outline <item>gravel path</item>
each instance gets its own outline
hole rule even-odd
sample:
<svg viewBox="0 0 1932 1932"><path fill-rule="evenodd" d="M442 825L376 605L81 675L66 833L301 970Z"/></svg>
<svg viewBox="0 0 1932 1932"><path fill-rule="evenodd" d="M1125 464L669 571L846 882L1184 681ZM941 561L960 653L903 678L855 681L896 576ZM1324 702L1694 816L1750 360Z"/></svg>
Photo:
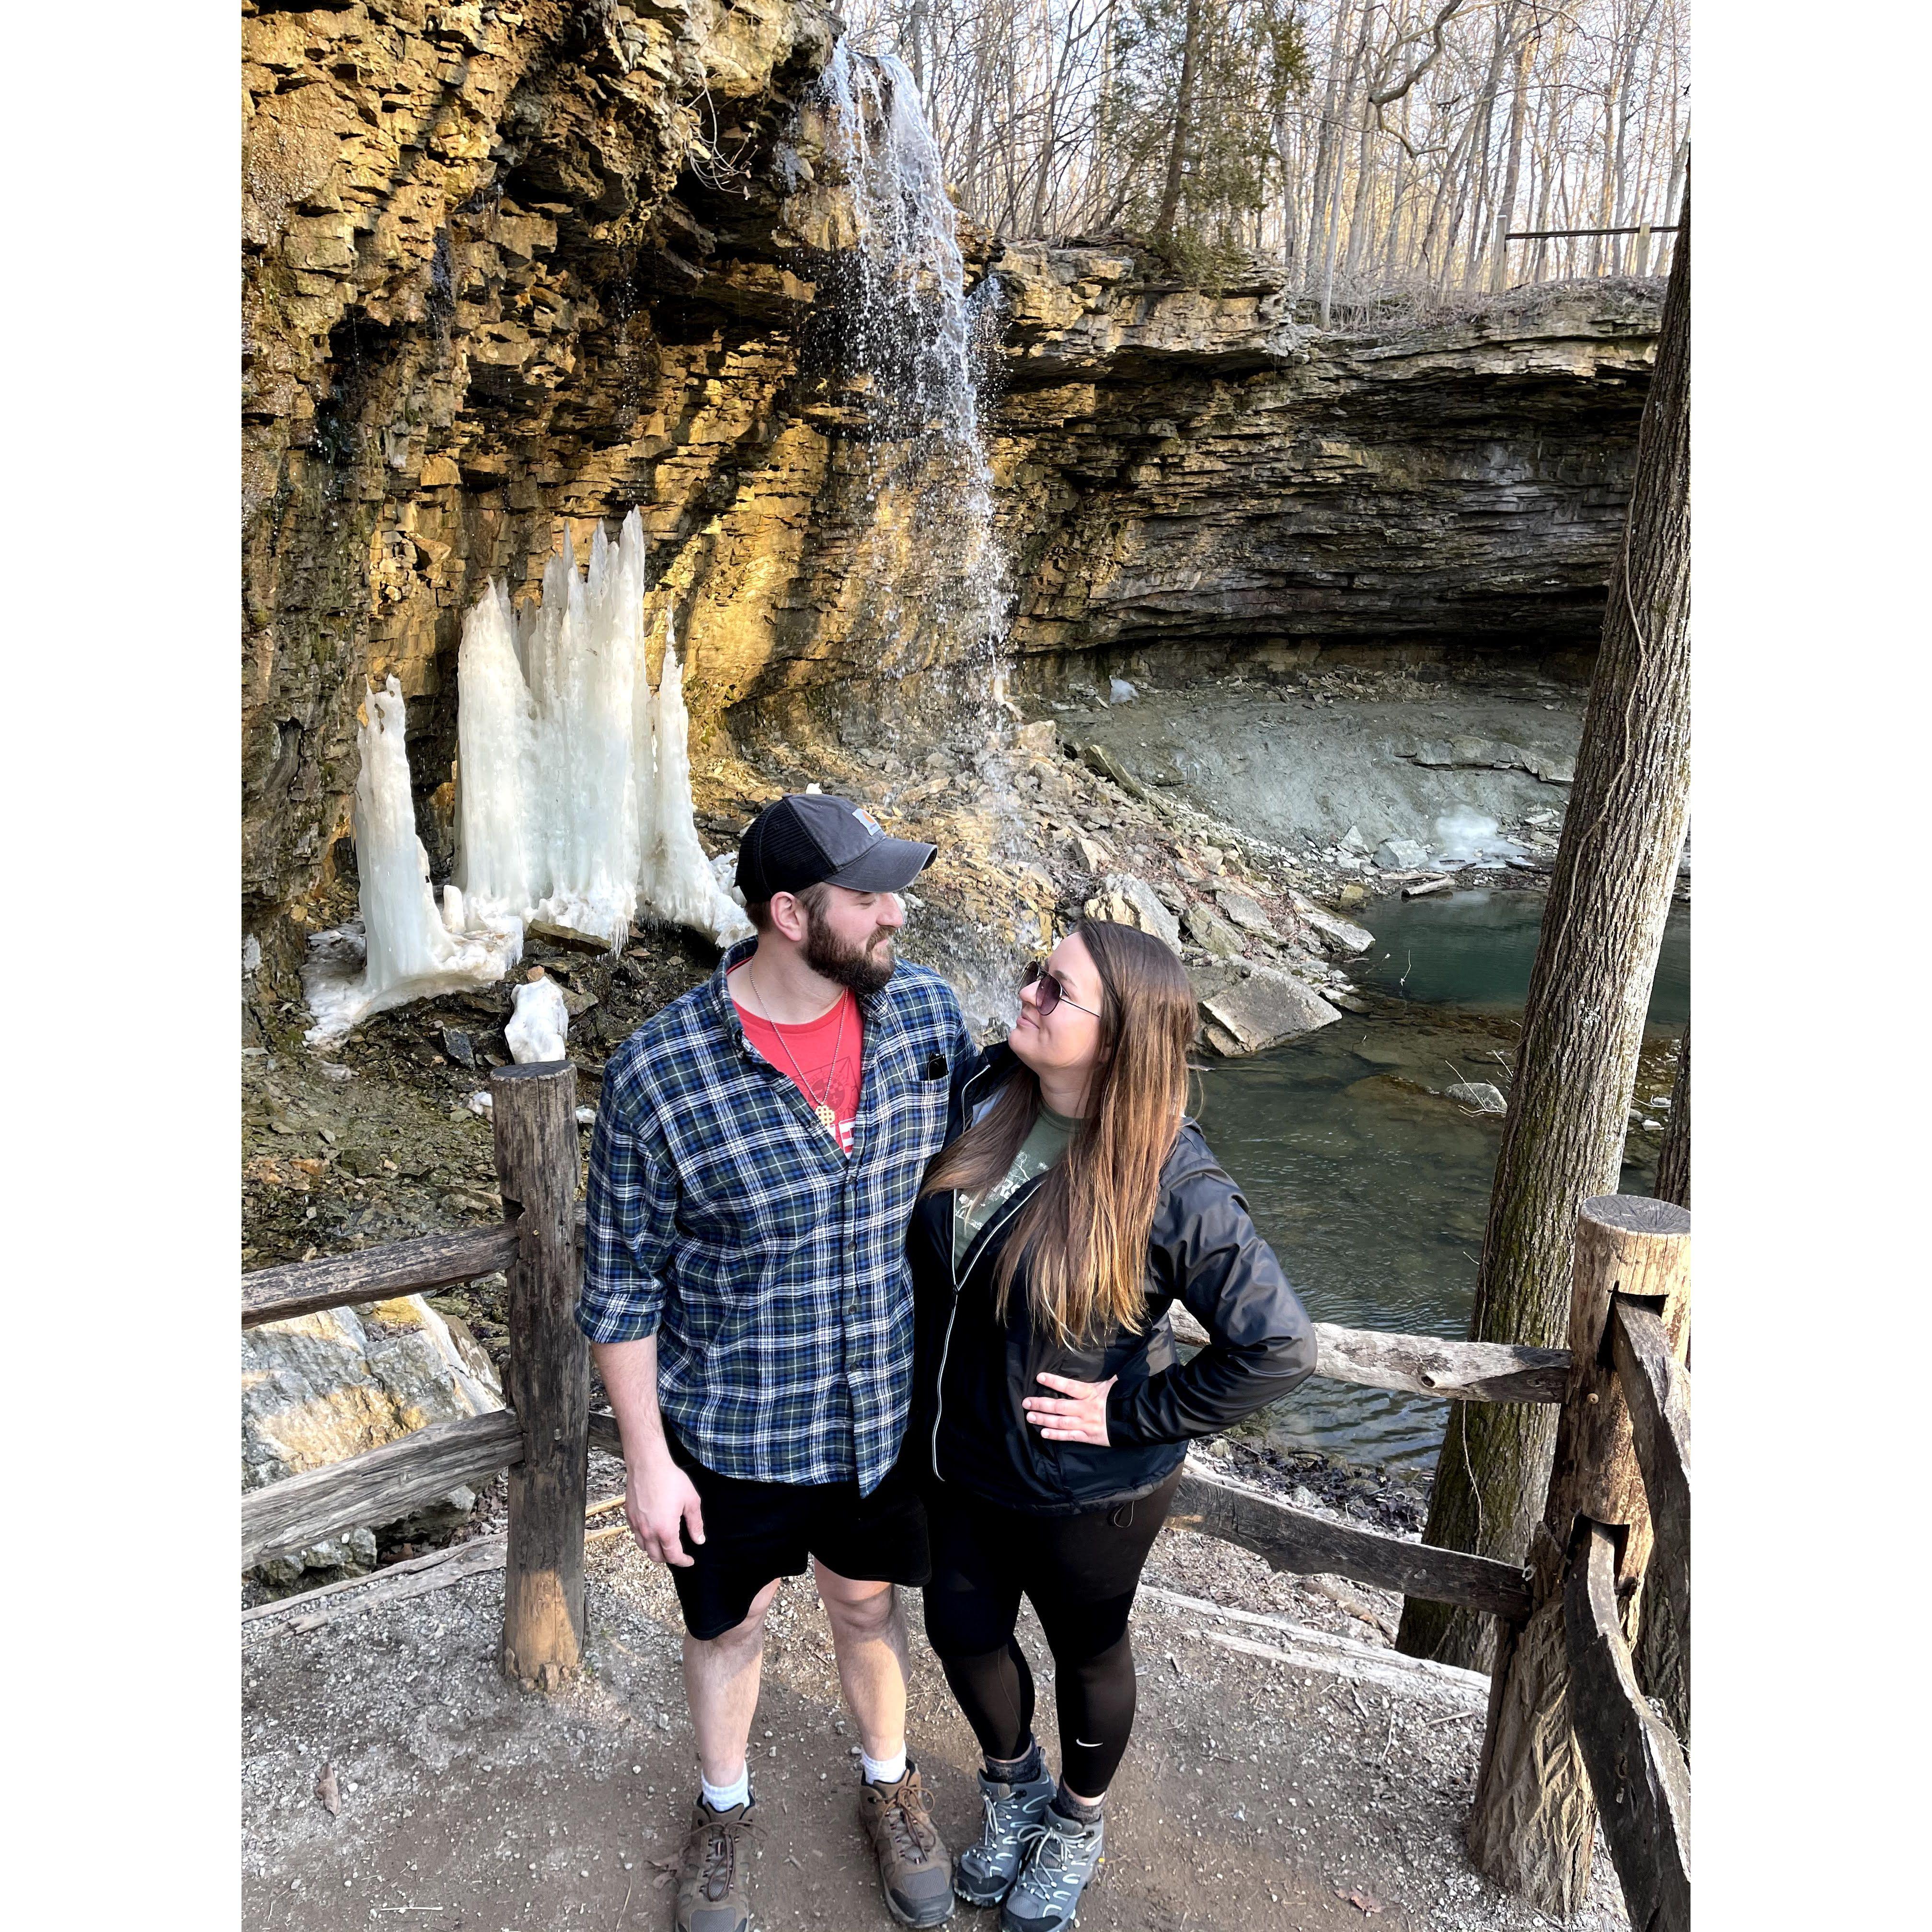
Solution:
<svg viewBox="0 0 1932 1932"><path fill-rule="evenodd" d="M496 1670L501 1573L490 1570L407 1600L359 1610L353 1590L314 1606L331 1620L304 1630L272 1615L244 1625L244 1889L250 1930L411 1924L446 1932L542 1932L580 1924L609 1932L669 1927L672 1896L663 1861L674 1860L696 1774L679 1671L680 1624L668 1580L622 1534L594 1544L586 1558L590 1668L554 1699L521 1694ZM1520 1928L1551 1923L1498 1894L1469 1869L1459 1835L1482 1726L1482 1679L1396 1658L1370 1620L1389 1605L1352 1584L1355 1610L1226 1544L1170 1529L1158 1540L1135 1622L1142 1700L1135 1742L1114 1791L1108 1859L1080 1916L1082 1928L1180 1932L1361 1926ZM760 1927L890 1928L865 1858L854 1805L856 1738L840 1707L827 1631L809 1580L788 1580L773 1608L752 1768L766 1826L756 1874ZM913 1742L947 1840L957 1847L977 1829L973 1741L917 1629L914 1605ZM1595 1886L1577 1932L1609 1932L1628 1923L1600 1844ZM612 1493L616 1466L598 1457L592 1496ZM1022 1636L1038 1666L1047 1656L1029 1612ZM332 1816L316 1787L332 1767L340 1810ZM954 1923L990 1928L996 1921L962 1906ZM1050 1698L1040 1716L1050 1753L1054 1744Z"/></svg>

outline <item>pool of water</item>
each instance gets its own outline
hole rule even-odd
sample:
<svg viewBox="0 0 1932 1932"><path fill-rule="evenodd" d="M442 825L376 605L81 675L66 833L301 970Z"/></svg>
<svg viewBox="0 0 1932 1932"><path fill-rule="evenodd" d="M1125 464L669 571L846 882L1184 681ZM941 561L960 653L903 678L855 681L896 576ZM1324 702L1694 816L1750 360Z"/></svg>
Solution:
<svg viewBox="0 0 1932 1932"><path fill-rule="evenodd" d="M1286 1046L1244 1060L1212 1063L1202 1078L1197 1117L1216 1155L1244 1190L1256 1219L1316 1320L1458 1338L1466 1334L1502 1122L1444 1097L1442 1090L1456 1080L1488 1081L1507 1090L1544 896L1537 892L1471 892L1432 900L1388 902L1365 916L1378 943L1356 974L1361 984L1401 999L1399 1009L1342 1021ZM1436 1400L1314 1380L1266 1417L1267 1432L1286 1447L1321 1449L1361 1462L1432 1467L1447 1410ZM1688 1008L1688 914L1673 910L1654 986L1637 1098L1669 1091L1668 1043L1682 1029ZM1658 1136L1634 1134L1622 1185L1630 1192L1649 1191Z"/></svg>

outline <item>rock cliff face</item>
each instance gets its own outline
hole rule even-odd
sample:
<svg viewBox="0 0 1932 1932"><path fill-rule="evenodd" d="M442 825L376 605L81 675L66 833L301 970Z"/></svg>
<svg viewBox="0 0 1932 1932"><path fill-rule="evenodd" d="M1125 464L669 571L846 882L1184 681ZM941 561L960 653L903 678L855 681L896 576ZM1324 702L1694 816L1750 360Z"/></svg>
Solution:
<svg viewBox="0 0 1932 1932"><path fill-rule="evenodd" d="M431 851L448 856L454 658L463 610L491 574L534 584L560 518L588 520L640 503L656 538L674 543L736 501L735 471L797 427L773 400L796 365L794 339L813 291L770 262L732 256L718 274L716 219L736 220L770 242L791 156L778 137L797 95L830 56L835 28L826 12L784 0L650 0L638 6L534 0L518 7L364 0L307 12L244 5L244 917L275 967L299 956L304 899L329 877L354 781L354 718L366 678L398 675L410 702L412 764L430 808L418 814ZM718 708L700 672L691 680L702 709Z"/></svg>
<svg viewBox="0 0 1932 1932"><path fill-rule="evenodd" d="M1114 251L1006 248L992 264L1014 295L998 466L1022 586L1013 642L1045 677L1090 653L1082 676L1209 669L1232 656L1304 661L1337 646L1588 652L1594 648L1610 553L1621 532L1636 425L1654 350L1660 284L1641 280L1562 284L1522 291L1466 319L1379 334L1325 337L1294 325L1282 290L1265 280L1216 297L1139 280L1132 259Z"/></svg>
<svg viewBox="0 0 1932 1932"><path fill-rule="evenodd" d="M654 602L671 609L684 644L702 794L706 743L815 719L862 730L904 694L877 636L877 573L916 557L928 532L877 512L867 397L842 356L839 187L811 95L835 44L832 16L792 0L527 0L519 7L358 0L308 12L244 4L244 920L278 978L287 975L346 830L364 680L396 674L407 697L421 831L439 862L450 856L455 658L463 614L491 575L533 588L559 532L640 507L651 539ZM1148 262L1124 250L1006 248L968 237L974 272L997 274L1006 324L992 453L1012 573L1018 682L1049 690L1106 673L1208 670L1244 653L1277 660L1339 646L1586 648L1593 643L1657 322L1656 284L1598 284L1512 298L1471 321L1380 336L1316 336L1268 282L1210 296L1156 281Z"/></svg>

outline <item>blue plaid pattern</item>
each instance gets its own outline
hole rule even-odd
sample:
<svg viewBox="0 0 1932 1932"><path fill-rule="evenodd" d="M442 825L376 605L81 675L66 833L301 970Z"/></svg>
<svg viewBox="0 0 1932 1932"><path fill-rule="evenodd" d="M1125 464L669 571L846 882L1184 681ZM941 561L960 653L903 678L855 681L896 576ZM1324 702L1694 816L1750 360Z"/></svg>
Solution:
<svg viewBox="0 0 1932 1932"><path fill-rule="evenodd" d="M794 1082L746 1043L724 977L756 945L749 939L731 947L710 980L671 1002L632 1035L608 1061L591 1146L583 1284L576 1319L593 1342L658 1336L658 1394L662 1412L702 1463L730 1478L804 1484L856 1480L870 1494L895 1461L906 1424L913 1347L913 1299L904 1242L920 1177L946 1136L950 1095L977 1056L952 989L932 970L902 963L883 992L860 1000L865 1020L861 1093L849 1159L818 1124Z"/></svg>

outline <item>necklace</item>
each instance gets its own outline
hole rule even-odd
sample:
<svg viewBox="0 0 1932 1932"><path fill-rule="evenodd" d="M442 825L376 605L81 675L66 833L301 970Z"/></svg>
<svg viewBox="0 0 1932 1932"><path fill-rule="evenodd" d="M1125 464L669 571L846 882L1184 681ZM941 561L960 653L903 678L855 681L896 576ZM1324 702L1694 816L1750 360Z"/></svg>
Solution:
<svg viewBox="0 0 1932 1932"><path fill-rule="evenodd" d="M763 1016L771 1026L790 1064L801 1090L812 1104L815 1118L825 1130L837 1138L837 1116L830 1101L830 1088L836 1074L848 1002L842 988L839 1001L839 1024L822 1094L814 1102L809 1085L786 1040L782 1027L770 1015L768 1004L755 982L748 961L744 968L750 987L758 998Z"/></svg>

